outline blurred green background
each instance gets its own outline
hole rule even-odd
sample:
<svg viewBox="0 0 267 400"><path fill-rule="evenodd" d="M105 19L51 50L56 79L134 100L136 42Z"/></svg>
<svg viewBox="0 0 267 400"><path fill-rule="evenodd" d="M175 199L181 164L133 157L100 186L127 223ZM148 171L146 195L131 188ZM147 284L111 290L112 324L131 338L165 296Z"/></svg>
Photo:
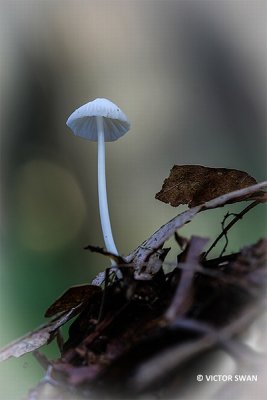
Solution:
<svg viewBox="0 0 267 400"><path fill-rule="evenodd" d="M174 164L199 164L214 167L234 168L246 171L260 181L266 179L265 85L266 81L266 3L259 1L213 1L99 0L76 1L7 0L1 2L0 28L1 150L1 237L0 302L1 346L33 329L44 322L44 310L70 285L89 282L96 273L108 266L108 261L82 249L87 244L103 246L98 215L97 188L97 144L74 137L65 124L68 117L79 106L97 97L105 97L116 103L127 114L132 125L130 132L118 141L106 145L108 198L114 237L119 251L126 255L164 223L180 211L153 199ZM42 376L41 368L30 355L0 365L0 399L20 399ZM263 205L254 210L229 233L229 252L256 241L267 232ZM220 232L220 223L226 209L199 215L195 221L181 230L182 235L198 234L213 237ZM55 357L55 346L45 352ZM236 211L241 207L231 206L227 210ZM175 261L174 250L168 260Z"/></svg>

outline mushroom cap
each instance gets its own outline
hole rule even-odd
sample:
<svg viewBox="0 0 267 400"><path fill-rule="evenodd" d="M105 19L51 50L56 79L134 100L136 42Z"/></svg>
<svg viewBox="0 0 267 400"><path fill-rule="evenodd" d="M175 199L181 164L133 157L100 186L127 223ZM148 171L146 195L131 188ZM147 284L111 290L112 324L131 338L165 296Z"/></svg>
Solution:
<svg viewBox="0 0 267 400"><path fill-rule="evenodd" d="M66 123L69 128L71 128L74 134L83 138L93 141L97 141L98 139L96 117L100 116L103 117L104 137L106 141L115 141L126 133L130 128L130 124L126 116L117 105L106 99L102 98L98 98L93 101L86 103L72 113Z"/></svg>

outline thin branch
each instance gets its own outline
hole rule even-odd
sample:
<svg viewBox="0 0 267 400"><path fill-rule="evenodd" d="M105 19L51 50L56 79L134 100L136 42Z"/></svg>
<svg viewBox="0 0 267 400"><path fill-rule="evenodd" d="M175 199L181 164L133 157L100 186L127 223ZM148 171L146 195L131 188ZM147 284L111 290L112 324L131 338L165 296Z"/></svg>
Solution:
<svg viewBox="0 0 267 400"><path fill-rule="evenodd" d="M100 307L98 318L98 323L100 322L103 316L104 309L106 302L107 289L109 281L110 272L110 268L107 268L105 271L105 283L104 287L103 294Z"/></svg>
<svg viewBox="0 0 267 400"><path fill-rule="evenodd" d="M183 344L174 345L154 356L140 366L130 380L130 386L136 390L139 391L146 389L171 371L179 366L184 362L192 357L202 353L207 350L219 344L228 347L228 341L232 339L232 337L241 332L264 311L267 303L263 302L249 308L236 320L219 331L212 330L199 339Z"/></svg>
<svg viewBox="0 0 267 400"><path fill-rule="evenodd" d="M226 230L225 229L225 226L227 219L231 217L235 217L237 214L227 212L227 213L224 217L222 222L221 223L222 231ZM226 250L228 245L229 241L227 234L227 232L225 232L223 236L224 236L225 242L224 246L220 254L220 257L222 257Z"/></svg>
<svg viewBox="0 0 267 400"><path fill-rule="evenodd" d="M39 350L34 350L32 353L35 358L41 366L45 371L47 370L50 365L51 367L51 363L48 359L43 353L39 352Z"/></svg>
<svg viewBox="0 0 267 400"><path fill-rule="evenodd" d="M179 229L192 220L199 212L223 206L228 203L232 202L233 200L247 196L256 193L262 189L267 188L267 181L266 181L232 192L225 194L200 205L194 207L178 215L162 226L150 237L139 246L129 255L124 260L129 263L133 263L136 269L141 268L146 259L150 256L151 252L160 245L162 245L174 234L177 229ZM266 196L264 197L258 202L262 202L266 201Z"/></svg>
<svg viewBox="0 0 267 400"><path fill-rule="evenodd" d="M182 270L180 281L175 294L171 303L169 307L165 313L165 317L168 321L172 321L176 319L178 315L183 315L186 311L191 305L192 296L190 296L192 289L193 282L193 278L195 273L194 269L191 268ZM198 260L203 249L203 248L208 241L206 238L192 237L187 253L185 263L187 265L198 265Z"/></svg>
<svg viewBox="0 0 267 400"><path fill-rule="evenodd" d="M245 343L236 338L232 337L226 340L222 340L221 345L225 351L229 353L232 357L240 362L245 363L258 363L262 361L266 358L266 354L255 350ZM213 334L218 338L219 331L217 330L211 325L205 322L193 319L187 318L177 319L171 326L171 329L178 330L184 329L193 332L204 335L209 335Z"/></svg>
<svg viewBox="0 0 267 400"><path fill-rule="evenodd" d="M259 202L257 201L255 201L251 203L244 209L239 213L235 215L235 216L229 224L224 228L220 234L211 245L204 255L203 259L206 259L207 256L211 251L217 244L222 237L226 235L228 231L232 228L233 225L243 218L244 215L249 211L259 204Z"/></svg>

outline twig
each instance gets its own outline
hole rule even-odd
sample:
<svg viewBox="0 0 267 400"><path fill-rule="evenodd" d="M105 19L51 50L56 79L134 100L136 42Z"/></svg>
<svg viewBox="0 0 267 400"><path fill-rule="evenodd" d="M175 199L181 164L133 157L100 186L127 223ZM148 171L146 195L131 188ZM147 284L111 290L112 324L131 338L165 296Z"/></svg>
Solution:
<svg viewBox="0 0 267 400"><path fill-rule="evenodd" d="M211 251L217 244L221 238L227 234L227 233L235 223L239 221L246 213L259 204L259 202L257 201L255 201L250 204L244 209L239 213L235 215L235 219L234 217L231 222L224 228L220 234L211 245L204 255L202 259L206 259L207 256Z"/></svg>
<svg viewBox="0 0 267 400"><path fill-rule="evenodd" d="M151 386L155 382L167 375L175 368L179 366L187 360L211 348L220 343L227 346L227 341L240 332L259 315L266 308L266 303L262 302L248 309L235 321L219 331L211 331L201 338L182 345L181 344L170 347L159 354L151 358L147 361L143 363L130 380L130 387L138 391L141 391Z"/></svg>
<svg viewBox="0 0 267 400"><path fill-rule="evenodd" d="M193 278L195 273L194 269L183 269L181 276L180 281L173 299L170 305L165 314L165 318L169 321L173 321L179 315L183 314L188 308L189 303L193 296L190 295L192 288ZM208 240L209 239L193 236L190 242L189 247L187 252L185 264L192 265L198 265L198 260L203 249Z"/></svg>
<svg viewBox="0 0 267 400"><path fill-rule="evenodd" d="M229 242L228 238L227 233L225 230L225 226L227 219L231 216L235 217L237 214L227 212L227 213L224 217L222 222L221 223L222 231L224 231L224 235L225 243L219 257L222 257L227 248Z"/></svg>
<svg viewBox="0 0 267 400"><path fill-rule="evenodd" d="M151 237L146 240L129 255L124 260L129 263L133 263L136 269L140 269L145 261L154 249L163 244L174 234L176 230L180 228L193 219L199 212L223 206L233 200L247 196L257 192L267 187L267 181L266 181L232 192L225 194L200 205L194 207L180 214L172 219L157 230ZM266 202L266 196L261 200Z"/></svg>
<svg viewBox="0 0 267 400"><path fill-rule="evenodd" d="M233 337L226 340L222 340L221 344L225 351L226 351L233 357L240 362L245 363L250 363L254 362L257 363L263 361L266 354L258 352L254 350L248 345ZM198 333L203 335L212 334L218 337L218 333L214 327L209 324L205 322L188 318L182 318L177 320L171 325L171 329L178 330L184 329L189 331Z"/></svg>
<svg viewBox="0 0 267 400"><path fill-rule="evenodd" d="M32 353L35 358L44 370L47 370L50 365L51 367L51 364L47 357L42 353L38 350L34 350Z"/></svg>
<svg viewBox="0 0 267 400"><path fill-rule="evenodd" d="M106 298L108 282L110 273L110 268L107 268L105 271L105 281L102 299L101 302L99 313L97 321L100 322L103 316L104 309L106 302Z"/></svg>
<svg viewBox="0 0 267 400"><path fill-rule="evenodd" d="M64 338L62 334L60 327L56 333L56 341L61 355L62 355L64 346Z"/></svg>

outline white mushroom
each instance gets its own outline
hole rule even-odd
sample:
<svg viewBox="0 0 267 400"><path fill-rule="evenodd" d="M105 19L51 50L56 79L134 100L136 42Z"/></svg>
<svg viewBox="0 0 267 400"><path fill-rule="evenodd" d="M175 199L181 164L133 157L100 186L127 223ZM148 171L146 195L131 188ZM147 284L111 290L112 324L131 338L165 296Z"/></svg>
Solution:
<svg viewBox="0 0 267 400"><path fill-rule="evenodd" d="M115 141L126 133L130 129L130 124L126 116L117 105L106 99L102 98L98 98L80 107L71 114L67 121L67 126L71 128L74 134L81 137L89 140L98 142L98 187L99 207L102 230L105 244L107 251L112 253L118 256L118 252L113 238L110 221L108 207L106 187L105 164L105 141ZM113 261L112 265L117 265Z"/></svg>

